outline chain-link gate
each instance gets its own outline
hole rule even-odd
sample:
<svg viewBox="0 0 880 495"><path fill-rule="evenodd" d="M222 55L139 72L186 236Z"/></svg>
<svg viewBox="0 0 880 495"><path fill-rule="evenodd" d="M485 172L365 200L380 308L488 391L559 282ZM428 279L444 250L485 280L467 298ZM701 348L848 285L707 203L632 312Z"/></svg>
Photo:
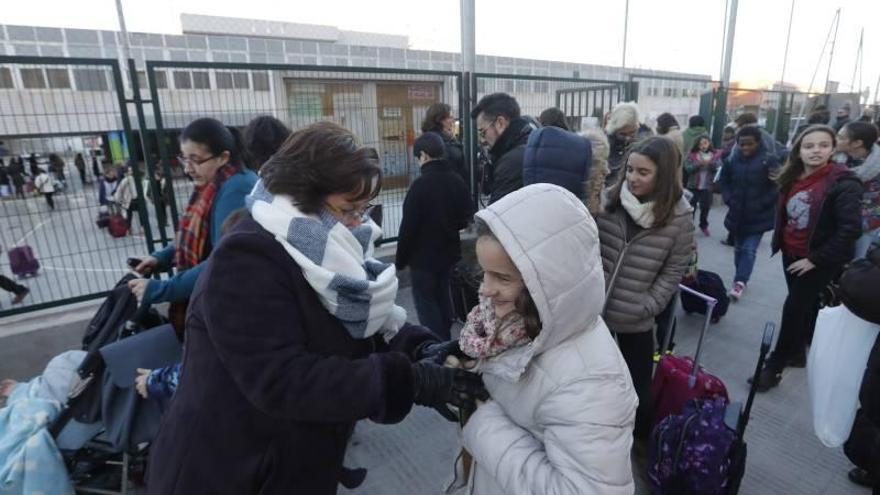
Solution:
<svg viewBox="0 0 880 495"><path fill-rule="evenodd" d="M25 287L30 291L21 305L11 306L7 293L0 293L0 317L100 297L127 271L125 261L128 256L142 254L152 243L150 224L143 202L128 203L132 212L122 211L133 227L122 237L113 237L95 224L100 210L99 197L112 202L112 195L99 193L105 174L124 174L124 165L131 163L133 139L120 67L116 60L102 59L0 56L0 154L4 173L0 182L0 244L5 252L0 259L0 274L13 291ZM10 252L17 248L30 249L40 266L34 275L18 278L19 264L12 266ZM142 198L140 168L134 167L131 171L134 188L131 194Z"/></svg>
<svg viewBox="0 0 880 495"><path fill-rule="evenodd" d="M173 219L185 206L193 188L175 157L180 149L178 140L181 129L198 117L213 117L227 125L243 129L253 118L263 115L276 117L294 130L318 121L332 121L353 131L364 145L376 148L379 153L384 175L382 192L377 201L383 205L383 242L395 241L401 218L403 200L410 184L419 175L419 166L412 154L413 141L421 133L422 121L429 106L437 101L451 105L455 116L461 107L459 93L460 73L442 71L262 64L147 61L146 78L152 102L150 113L155 122L155 133L147 138L150 157L147 166L152 176L159 165L166 178L166 191Z"/></svg>

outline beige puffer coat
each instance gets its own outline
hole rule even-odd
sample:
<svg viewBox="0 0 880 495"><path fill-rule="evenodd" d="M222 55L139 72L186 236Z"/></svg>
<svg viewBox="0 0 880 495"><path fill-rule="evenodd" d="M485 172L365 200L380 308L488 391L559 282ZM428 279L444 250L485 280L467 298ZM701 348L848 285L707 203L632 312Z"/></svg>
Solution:
<svg viewBox="0 0 880 495"><path fill-rule="evenodd" d="M692 257L694 228L692 217L692 209L683 197L676 206L673 216L665 226L642 230L631 239L626 238L627 213L623 207L618 207L612 212L602 212L596 217L601 245L601 253L608 298L604 319L613 333L637 333L649 331L653 328L655 316L662 312L676 291Z"/></svg>
<svg viewBox="0 0 880 495"><path fill-rule="evenodd" d="M563 188L548 184L533 184L508 195L476 215L486 222L519 270L539 312L543 328L533 342L480 362L479 368L492 399L477 409L463 429L463 444L475 461L470 484L463 493L478 495L628 495L634 492L630 455L635 411L638 401L625 363L600 314L604 299L604 280L600 263L597 226L581 201Z"/></svg>

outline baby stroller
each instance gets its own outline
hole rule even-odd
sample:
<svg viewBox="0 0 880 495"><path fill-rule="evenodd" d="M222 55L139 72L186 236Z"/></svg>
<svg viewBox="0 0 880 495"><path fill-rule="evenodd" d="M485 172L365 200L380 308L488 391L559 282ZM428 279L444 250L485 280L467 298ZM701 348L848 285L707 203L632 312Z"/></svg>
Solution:
<svg viewBox="0 0 880 495"><path fill-rule="evenodd" d="M147 306L138 306L126 283L135 275L128 275L119 281L89 324L83 339L83 350L87 352L77 370L79 381L71 391L64 407L48 428L64 460L76 491L80 493L113 494L129 494L133 483L143 482L150 441L155 437L165 404L139 397L134 387L137 368L155 369L173 364L180 360L181 346L172 327Z"/></svg>

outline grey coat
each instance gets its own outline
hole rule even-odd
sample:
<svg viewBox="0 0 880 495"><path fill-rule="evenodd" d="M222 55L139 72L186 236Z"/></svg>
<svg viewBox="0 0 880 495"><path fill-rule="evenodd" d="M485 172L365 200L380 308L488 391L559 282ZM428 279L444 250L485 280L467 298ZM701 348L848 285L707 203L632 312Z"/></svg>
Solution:
<svg viewBox="0 0 880 495"><path fill-rule="evenodd" d="M604 315L606 323L613 333L636 333L649 331L653 328L655 316L662 312L676 291L691 258L694 240L693 233L692 209L683 197L676 206L673 216L665 226L641 230L630 239L627 238L627 213L623 207L601 213L596 217L601 245L601 254L608 297Z"/></svg>

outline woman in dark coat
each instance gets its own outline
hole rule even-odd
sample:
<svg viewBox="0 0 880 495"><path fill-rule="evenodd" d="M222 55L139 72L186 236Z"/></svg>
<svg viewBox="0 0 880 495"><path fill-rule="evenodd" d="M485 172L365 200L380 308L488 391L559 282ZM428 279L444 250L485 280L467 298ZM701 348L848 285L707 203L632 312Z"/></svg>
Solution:
<svg viewBox="0 0 880 495"><path fill-rule="evenodd" d="M421 127L423 133L428 132L434 132L440 134L444 140L446 154L445 158L450 165L453 171L459 174L470 189L471 180L468 172L465 166L464 157L463 146L459 140L455 137L455 118L451 114L451 108L448 104L442 103L434 103L429 107L427 111Z"/></svg>
<svg viewBox="0 0 880 495"><path fill-rule="evenodd" d="M379 193L381 172L376 151L356 146L353 134L331 123L318 123L292 134L275 156L261 167L261 179L248 201L251 213L237 222L215 248L195 286L187 318L185 351L179 386L152 449L147 482L150 495L221 493L250 494L335 494L339 483L351 487L359 484L342 465L347 441L356 421L367 418L380 423L396 423L406 417L413 404L428 405L446 413L445 403L474 408L474 397L487 398L477 375L421 360L435 354L434 338L427 329L405 325L397 331L384 325L381 333L365 334L384 310L371 305L363 320L353 311L363 299L347 300L341 291L334 295L335 306L326 299L333 286L350 284L340 268L332 283L314 286L312 276L333 263L322 258L336 246L333 239L355 237L373 227L365 215L368 202ZM291 215L289 236L278 236L265 214ZM377 276L361 290L385 279L387 268L367 257L364 268Z"/></svg>

